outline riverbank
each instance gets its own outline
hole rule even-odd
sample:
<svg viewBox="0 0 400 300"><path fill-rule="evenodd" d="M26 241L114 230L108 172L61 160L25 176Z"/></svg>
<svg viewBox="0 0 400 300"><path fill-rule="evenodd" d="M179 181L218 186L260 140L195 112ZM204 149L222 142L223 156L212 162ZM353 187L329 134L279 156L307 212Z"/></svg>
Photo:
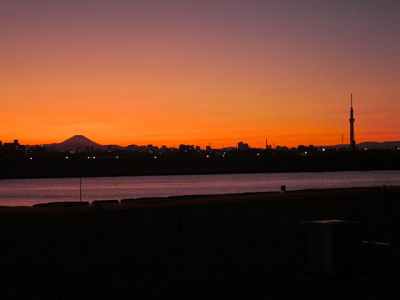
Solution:
<svg viewBox="0 0 400 300"><path fill-rule="evenodd" d="M234 296L242 298L299 299L322 298L326 299L355 298L362 294L365 299L388 299L391 295L399 296L400 292L395 285L399 265L400 187L372 187L368 188L333 189L292 191L282 193L254 193L223 195L186 196L178 197L124 200L120 202L99 202L74 206L70 204L59 204L31 207L0 207L0 270L2 277L7 278L7 288L2 291L4 298L27 298L31 292L44 298L50 295L54 298L120 298L127 293L132 298L157 298L171 296L177 298L193 298L200 295L204 298L230 298ZM359 276L345 280L305 274L302 270L302 264L306 249L303 222L321 219L342 219L361 223L360 242L364 241L362 253L362 265ZM22 283L31 289L17 289Z"/></svg>
<svg viewBox="0 0 400 300"><path fill-rule="evenodd" d="M71 172L43 171L39 172L35 171L28 171L14 172L10 171L6 173L0 174L0 180L21 179L47 179L78 178L114 177L143 177L170 176L205 175L219 175L242 174L269 174L292 173L317 172L320 173L329 172L378 171L399 171L400 167L390 165L382 167L377 167L373 166L369 167L362 166L356 167L347 167L317 168L287 168L261 169L218 169L196 170L183 170L179 171L163 170L131 170L124 172L114 172L109 170L101 171L85 171L83 172L78 170Z"/></svg>
<svg viewBox="0 0 400 300"><path fill-rule="evenodd" d="M232 150L227 152L219 150L205 151L176 151L159 153L127 151L122 153L118 152L80 152L74 153L64 152L41 152L34 155L33 153L17 152L12 155L0 154L0 178L50 178L83 177L130 176L214 174L249 173L344 171L386 170L400 170L400 151L396 150L318 151L313 147L313 151L305 151L289 150L285 151L273 150L251 149L247 151Z"/></svg>

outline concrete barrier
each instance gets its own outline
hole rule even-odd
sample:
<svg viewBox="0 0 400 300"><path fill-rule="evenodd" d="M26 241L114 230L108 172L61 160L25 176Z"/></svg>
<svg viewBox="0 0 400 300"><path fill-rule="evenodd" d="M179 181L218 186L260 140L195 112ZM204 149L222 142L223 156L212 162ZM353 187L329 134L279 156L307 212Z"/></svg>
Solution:
<svg viewBox="0 0 400 300"><path fill-rule="evenodd" d="M101 207L118 206L120 204L119 200L96 200L91 203L91 206L96 207Z"/></svg>
<svg viewBox="0 0 400 300"><path fill-rule="evenodd" d="M88 206L89 204L89 202L84 202L73 201L69 202L56 202L40 203L32 205L32 207L81 207Z"/></svg>
<svg viewBox="0 0 400 300"><path fill-rule="evenodd" d="M121 204L125 205L141 203L142 204L146 203L147 204L154 203L158 203L165 202L166 200L166 198L158 197L148 197L146 198L139 198L127 199L123 199L121 200Z"/></svg>

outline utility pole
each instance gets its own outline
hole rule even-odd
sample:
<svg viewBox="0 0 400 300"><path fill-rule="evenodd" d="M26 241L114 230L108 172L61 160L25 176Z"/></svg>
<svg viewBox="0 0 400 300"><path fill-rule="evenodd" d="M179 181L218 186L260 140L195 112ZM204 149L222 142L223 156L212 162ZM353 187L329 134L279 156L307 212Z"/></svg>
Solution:
<svg viewBox="0 0 400 300"><path fill-rule="evenodd" d="M80 182L79 180L80 184L80 202L82 202L82 177L80 177Z"/></svg>

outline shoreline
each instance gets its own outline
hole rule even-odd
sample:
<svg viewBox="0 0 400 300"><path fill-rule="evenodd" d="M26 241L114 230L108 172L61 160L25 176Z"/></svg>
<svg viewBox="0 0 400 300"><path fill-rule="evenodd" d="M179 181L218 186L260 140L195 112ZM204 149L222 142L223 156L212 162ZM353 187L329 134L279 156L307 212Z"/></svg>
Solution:
<svg viewBox="0 0 400 300"><path fill-rule="evenodd" d="M142 209L153 209L185 206L214 206L230 204L248 204L260 202L274 202L282 200L289 201L295 199L307 199L311 200L316 198L323 197L335 198L341 195L355 194L373 192L400 192L400 185L381 186L353 187L329 188L319 188L292 190L288 190L284 192L275 191L232 193L210 194L180 195L161 197L146 197L106 200L82 201L68 201L42 202L31 205L9 206L4 205L0 206L0 215L4 213L21 211L34 213L39 212L73 212L77 211L82 212L93 212L100 209L104 212L110 211Z"/></svg>
<svg viewBox="0 0 400 300"><path fill-rule="evenodd" d="M252 171L234 172L222 172L186 173L165 173L156 174L158 173L144 174L122 175L90 175L77 176L73 175L69 176L48 176L50 177L43 176L21 177L0 177L0 181L4 180L31 179L58 179L81 178L115 178L138 177L143 177L172 176L191 176L214 175L235 175L258 174L271 174L294 173L329 173L352 172L366 172L383 171L381 172L390 171L400 171L400 169L346 169L342 170L308 170L287 171L283 170L273 171L258 171L250 172Z"/></svg>

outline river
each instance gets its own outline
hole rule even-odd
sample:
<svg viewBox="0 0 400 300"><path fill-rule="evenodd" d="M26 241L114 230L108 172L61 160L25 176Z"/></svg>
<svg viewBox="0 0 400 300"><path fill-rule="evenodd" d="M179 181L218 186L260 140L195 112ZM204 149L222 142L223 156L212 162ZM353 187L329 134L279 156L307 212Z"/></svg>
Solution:
<svg viewBox="0 0 400 300"><path fill-rule="evenodd" d="M104 200L149 197L181 195L214 194L253 192L279 191L281 185L286 185L287 190L292 190L322 188L355 187L390 185L400 185L400 171L349 171L347 172L317 172L283 173L233 174L203 175L155 176L111 177L98 177L82 178L82 201ZM48 178L44 179L18 179L0 180L0 206L24 206L39 203L59 201L80 201L80 187L79 178Z"/></svg>

